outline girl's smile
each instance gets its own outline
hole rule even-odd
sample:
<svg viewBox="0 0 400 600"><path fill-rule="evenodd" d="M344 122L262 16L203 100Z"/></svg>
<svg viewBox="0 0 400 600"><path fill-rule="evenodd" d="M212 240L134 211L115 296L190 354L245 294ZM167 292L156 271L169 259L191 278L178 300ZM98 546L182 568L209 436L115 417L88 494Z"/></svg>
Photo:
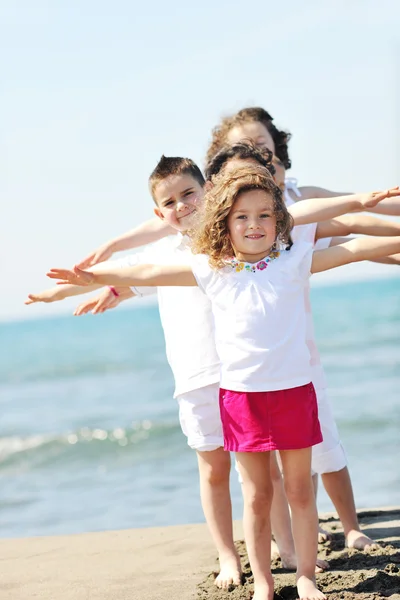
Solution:
<svg viewBox="0 0 400 600"><path fill-rule="evenodd" d="M273 201L270 195L264 191L259 189L254 189L243 192L239 195L234 204L228 218L228 228L231 241L237 259L247 262L256 262L263 258L268 254L276 239L276 219L273 207Z"/></svg>

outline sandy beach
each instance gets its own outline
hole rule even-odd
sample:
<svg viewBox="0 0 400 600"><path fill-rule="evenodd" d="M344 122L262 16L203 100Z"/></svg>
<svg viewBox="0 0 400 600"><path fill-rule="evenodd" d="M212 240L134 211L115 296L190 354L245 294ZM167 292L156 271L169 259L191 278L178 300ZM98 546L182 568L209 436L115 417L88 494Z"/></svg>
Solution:
<svg viewBox="0 0 400 600"><path fill-rule="evenodd" d="M214 551L205 524L82 534L77 535L0 540L0 557L1 563L0 586L2 600L26 600L36 598L43 600L181 600L195 599L204 600L246 600L252 597L252 583L245 551L240 523L235 523L235 533L244 568L244 586L228 591L220 591L214 587L215 574L218 568ZM375 539L381 541L381 547L365 553L346 549L339 522L334 515L326 515L321 518L324 528L332 532L333 540L320 546L320 556L330 561L331 570L318 576L319 584L330 600L376 600L385 598L400 600L400 507L359 511L362 528ZM296 596L294 574L283 570L278 558L273 564L277 600L294 600Z"/></svg>

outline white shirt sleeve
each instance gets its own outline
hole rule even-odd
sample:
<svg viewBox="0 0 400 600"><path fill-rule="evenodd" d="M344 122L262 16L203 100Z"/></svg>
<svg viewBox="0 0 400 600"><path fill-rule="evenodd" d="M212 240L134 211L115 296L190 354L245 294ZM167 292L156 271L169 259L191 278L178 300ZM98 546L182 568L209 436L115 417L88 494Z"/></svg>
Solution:
<svg viewBox="0 0 400 600"><path fill-rule="evenodd" d="M332 237L327 237L325 238L321 238L316 241L314 248L314 250L323 250L329 248L332 240Z"/></svg>
<svg viewBox="0 0 400 600"><path fill-rule="evenodd" d="M209 264L209 260L208 256L204 255L192 255L191 260L191 267L195 278L199 287L202 291L206 293L215 280L216 276L216 272L211 268Z"/></svg>
<svg viewBox="0 0 400 600"><path fill-rule="evenodd" d="M300 278L305 281L308 280L311 275L311 266L314 248L314 244L306 242L300 241L294 243L292 247L289 251L294 253L292 266L297 272Z"/></svg>
<svg viewBox="0 0 400 600"><path fill-rule="evenodd" d="M154 257L150 255L150 253L144 251L129 255L116 261L115 262L122 268L131 266L135 266L141 264L151 264L155 262ZM136 296L141 297L157 294L157 287L153 286L149 287L141 286L140 287L130 286L130 288Z"/></svg>

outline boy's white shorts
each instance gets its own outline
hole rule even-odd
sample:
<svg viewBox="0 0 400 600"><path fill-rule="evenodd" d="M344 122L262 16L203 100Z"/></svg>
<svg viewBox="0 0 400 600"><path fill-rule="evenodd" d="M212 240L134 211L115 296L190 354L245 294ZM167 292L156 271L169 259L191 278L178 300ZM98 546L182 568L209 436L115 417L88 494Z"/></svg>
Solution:
<svg viewBox="0 0 400 600"><path fill-rule="evenodd" d="M344 449L340 440L339 434L333 414L332 407L326 389L320 388L316 390L318 406L318 413L323 439L321 443L312 447L312 472L320 475L338 471L347 466L347 458Z"/></svg>
<svg viewBox="0 0 400 600"><path fill-rule="evenodd" d="M199 451L211 451L223 446L224 444L219 405L219 383L215 383L186 393L177 397L179 408L179 418L181 427L183 432L186 436L188 445L193 449Z"/></svg>

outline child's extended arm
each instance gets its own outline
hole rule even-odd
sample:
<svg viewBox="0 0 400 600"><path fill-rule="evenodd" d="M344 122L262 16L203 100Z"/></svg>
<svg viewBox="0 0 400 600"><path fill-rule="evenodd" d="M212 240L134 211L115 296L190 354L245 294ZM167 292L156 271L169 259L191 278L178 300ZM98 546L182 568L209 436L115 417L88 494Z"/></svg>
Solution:
<svg viewBox="0 0 400 600"><path fill-rule="evenodd" d="M400 253L400 236L395 237L384 237L376 238L370 237L356 238L345 243L322 250L314 251L311 266L311 272L316 273L354 262L366 260L372 261L384 257Z"/></svg>
<svg viewBox="0 0 400 600"><path fill-rule="evenodd" d="M25 304L28 305L37 302L42 302L49 303L63 300L70 297L87 293L101 288L105 284L98 283L94 283L88 287L84 288L80 285L69 284L67 281L65 285L58 285L52 288L47 289L37 294L29 294ZM113 268L121 268L119 261L112 261L107 263L103 263L99 265L94 265L91 270L95 272L100 269L109 266ZM125 293L124 286L121 286L122 290L117 290L117 293Z"/></svg>
<svg viewBox="0 0 400 600"><path fill-rule="evenodd" d="M85 288L75 285L66 284L66 285L57 286L45 290L36 294L29 294L27 300L25 300L24 304L29 305L38 302L50 303L63 300L66 298L87 293L103 287L101 284L95 284Z"/></svg>
<svg viewBox="0 0 400 600"><path fill-rule="evenodd" d="M84 269L109 259L114 253L139 247L156 241L172 234L176 234L176 231L167 225L166 225L160 218L154 218L123 234L107 242L91 253L81 261L77 266Z"/></svg>
<svg viewBox="0 0 400 600"><path fill-rule="evenodd" d="M129 287L123 288L116 287L113 289L119 293L117 297L109 287L105 287L100 294L85 301L78 305L78 306L73 313L74 316L80 316L89 312L93 314L99 314L103 313L107 310L117 307L123 301L136 297L136 295Z"/></svg>
<svg viewBox="0 0 400 600"><path fill-rule="evenodd" d="M58 285L71 284L85 286L96 284L105 285L112 285L125 287L164 286L196 286L197 282L189 265L169 265L171 266L146 264L127 267L113 267L111 263L103 264L97 265L95 272L82 270L75 266L73 270L59 269L51 269L47 276L53 279L59 279Z"/></svg>
<svg viewBox="0 0 400 600"><path fill-rule="evenodd" d="M325 221L319 223L316 230L316 239L338 236L345 236L353 234L360 234L378 236L391 236L400 235L400 223L393 221L388 221L360 213L351 213L336 218Z"/></svg>
<svg viewBox="0 0 400 600"><path fill-rule="evenodd" d="M400 216L400 198L391 198L383 201L374 207L370 207L368 210L376 214L391 216ZM345 193L341 192L334 192L326 189L314 186L306 186L300 188L301 192L303 198L331 198L340 196L349 195L349 191ZM298 200L303 201L300 197Z"/></svg>
<svg viewBox="0 0 400 600"><path fill-rule="evenodd" d="M295 225L299 225L328 220L349 212L367 210L375 206L384 199L393 197L400 196L400 189L397 187L385 191L373 192L365 194L357 194L332 198L310 199L302 201L290 206L288 210L291 214L294 220Z"/></svg>

